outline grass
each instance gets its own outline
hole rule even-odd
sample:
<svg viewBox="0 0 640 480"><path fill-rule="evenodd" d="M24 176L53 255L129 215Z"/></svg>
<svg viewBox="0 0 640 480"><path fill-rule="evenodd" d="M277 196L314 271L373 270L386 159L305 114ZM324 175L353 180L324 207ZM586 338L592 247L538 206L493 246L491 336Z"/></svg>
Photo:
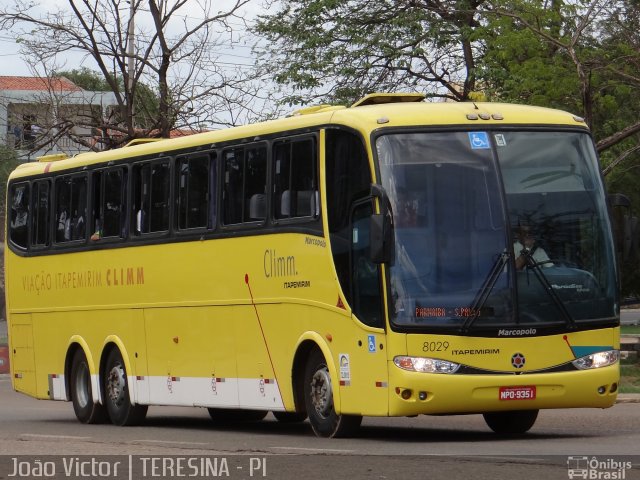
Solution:
<svg viewBox="0 0 640 480"><path fill-rule="evenodd" d="M621 368L620 393L640 393L640 363L635 355L621 361Z"/></svg>
<svg viewBox="0 0 640 480"><path fill-rule="evenodd" d="M640 325L624 325L620 327L621 329L621 334L639 334L640 336Z"/></svg>

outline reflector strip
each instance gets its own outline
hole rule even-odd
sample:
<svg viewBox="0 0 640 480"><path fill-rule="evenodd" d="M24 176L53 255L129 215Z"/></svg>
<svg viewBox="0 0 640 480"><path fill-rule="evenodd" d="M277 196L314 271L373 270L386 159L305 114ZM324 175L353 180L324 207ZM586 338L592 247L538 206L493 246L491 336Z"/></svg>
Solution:
<svg viewBox="0 0 640 480"><path fill-rule="evenodd" d="M388 385L387 382L376 381L376 387L381 388L387 388Z"/></svg>

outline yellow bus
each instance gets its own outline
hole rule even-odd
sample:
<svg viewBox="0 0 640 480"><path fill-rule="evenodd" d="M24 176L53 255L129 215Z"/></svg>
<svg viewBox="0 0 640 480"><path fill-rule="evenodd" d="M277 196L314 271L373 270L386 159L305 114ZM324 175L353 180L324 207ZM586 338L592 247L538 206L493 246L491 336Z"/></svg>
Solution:
<svg viewBox="0 0 640 480"><path fill-rule="evenodd" d="M619 310L615 258L605 195L593 142L583 120L563 111L504 104L476 103L426 103L421 95L371 94L350 107L316 106L279 120L63 159L49 156L20 167L9 177L7 206L6 291L13 389L37 398L70 401L81 423L111 422L120 426L141 423L150 404L205 407L216 422L258 421L271 411L279 421L308 421L317 436L348 436L366 416L480 413L495 433L524 433L532 427L540 409L613 406L619 379Z"/></svg>

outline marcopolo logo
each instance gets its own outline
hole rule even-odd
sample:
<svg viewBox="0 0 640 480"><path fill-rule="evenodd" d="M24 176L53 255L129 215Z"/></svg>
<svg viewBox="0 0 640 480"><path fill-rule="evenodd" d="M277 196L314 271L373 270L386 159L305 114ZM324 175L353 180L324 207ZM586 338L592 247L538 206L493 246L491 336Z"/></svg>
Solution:
<svg viewBox="0 0 640 480"><path fill-rule="evenodd" d="M568 476L570 480L576 478L590 480L626 480L626 472L632 468L632 462L618 460L611 458L601 459L603 458L584 456L569 456L567 460Z"/></svg>
<svg viewBox="0 0 640 480"><path fill-rule="evenodd" d="M535 335L537 331L535 328L531 328L527 329L498 329L498 336L520 336Z"/></svg>

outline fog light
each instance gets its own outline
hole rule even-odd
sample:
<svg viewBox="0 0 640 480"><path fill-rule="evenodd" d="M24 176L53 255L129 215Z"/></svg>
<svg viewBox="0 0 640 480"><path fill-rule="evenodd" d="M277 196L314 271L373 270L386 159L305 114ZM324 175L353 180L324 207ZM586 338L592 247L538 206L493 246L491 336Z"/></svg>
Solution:
<svg viewBox="0 0 640 480"><path fill-rule="evenodd" d="M412 393L412 391L408 389L404 389L401 393L401 397L405 400L407 400L411 397Z"/></svg>
<svg viewBox="0 0 640 480"><path fill-rule="evenodd" d="M598 389L598 393L602 395L603 394L606 392L606 386L600 386Z"/></svg>
<svg viewBox="0 0 640 480"><path fill-rule="evenodd" d="M616 392L618 388L618 384L617 383L613 383L610 389L610 393L614 393Z"/></svg>
<svg viewBox="0 0 640 480"><path fill-rule="evenodd" d="M427 393L423 391L419 392L419 396L418 394L420 400L423 401L427 399Z"/></svg>

